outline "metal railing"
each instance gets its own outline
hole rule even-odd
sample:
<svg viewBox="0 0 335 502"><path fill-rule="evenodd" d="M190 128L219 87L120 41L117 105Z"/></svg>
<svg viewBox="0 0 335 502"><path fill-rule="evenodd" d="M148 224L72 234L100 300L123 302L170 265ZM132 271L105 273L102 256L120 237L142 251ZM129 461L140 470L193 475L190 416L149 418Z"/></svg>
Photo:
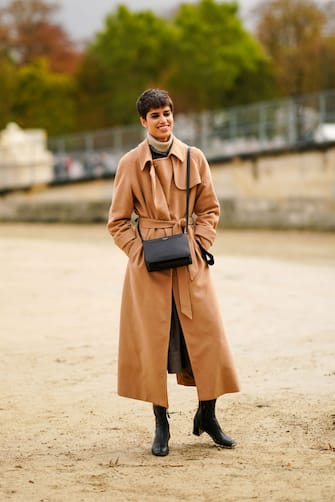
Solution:
<svg viewBox="0 0 335 502"><path fill-rule="evenodd" d="M280 149L335 140L335 90L326 92L275 100L204 113L191 116L178 116L176 122L176 134L187 142L198 145L204 152L209 160L256 152Z"/></svg>
<svg viewBox="0 0 335 502"><path fill-rule="evenodd" d="M324 92L263 102L221 110L175 116L175 135L187 143L197 146L203 150L209 161L216 159L264 151L283 149L291 147L335 141L335 89ZM82 178L92 178L115 174L120 157L144 138L145 132L140 125L125 126L48 138L48 148L53 154L54 160L52 182ZM0 173L5 169L0 160ZM0 188L5 176L0 177Z"/></svg>
<svg viewBox="0 0 335 502"><path fill-rule="evenodd" d="M175 134L185 142L197 146L203 150L209 161L215 158L282 148L331 140L335 140L335 90L331 91L263 102L221 110L198 113L199 114L175 115ZM54 138L50 138L49 147L54 154L62 156L70 154L82 159L90 164L89 159L93 159L92 164L99 162L99 156L106 155L105 163L115 169L115 164L122 154L142 140L145 135L142 126L128 126Z"/></svg>

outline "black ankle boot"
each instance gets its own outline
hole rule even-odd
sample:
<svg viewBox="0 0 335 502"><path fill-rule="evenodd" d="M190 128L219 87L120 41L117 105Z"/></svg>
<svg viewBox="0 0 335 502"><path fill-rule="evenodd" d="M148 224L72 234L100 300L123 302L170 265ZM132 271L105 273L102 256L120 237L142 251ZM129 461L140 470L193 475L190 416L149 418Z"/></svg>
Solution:
<svg viewBox="0 0 335 502"><path fill-rule="evenodd" d="M153 405L153 409L155 417L156 427L155 436L152 447L152 454L156 456L164 456L168 455L169 451L168 442L170 438L169 425L167 414L167 409L164 407Z"/></svg>
<svg viewBox="0 0 335 502"><path fill-rule="evenodd" d="M215 413L215 409L216 399L212 400L206 401L199 401L199 405L198 409L194 418L194 423L193 434L199 436L205 431L213 440L216 444L222 447L227 448L233 448L236 444L235 440L231 438L223 432L216 418Z"/></svg>

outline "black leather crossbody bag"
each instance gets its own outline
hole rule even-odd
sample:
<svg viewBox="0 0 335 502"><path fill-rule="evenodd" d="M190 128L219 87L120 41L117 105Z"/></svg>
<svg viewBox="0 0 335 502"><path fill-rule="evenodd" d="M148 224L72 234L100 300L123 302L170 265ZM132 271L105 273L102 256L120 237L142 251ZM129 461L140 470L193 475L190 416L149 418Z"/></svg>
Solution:
<svg viewBox="0 0 335 502"><path fill-rule="evenodd" d="M190 164L190 147L188 147L187 154L186 181L186 223L184 232L179 234L148 240L143 239L138 226L138 229L143 245L145 263L149 272L159 271L188 265L192 263L192 259L190 249L188 235L189 205Z"/></svg>

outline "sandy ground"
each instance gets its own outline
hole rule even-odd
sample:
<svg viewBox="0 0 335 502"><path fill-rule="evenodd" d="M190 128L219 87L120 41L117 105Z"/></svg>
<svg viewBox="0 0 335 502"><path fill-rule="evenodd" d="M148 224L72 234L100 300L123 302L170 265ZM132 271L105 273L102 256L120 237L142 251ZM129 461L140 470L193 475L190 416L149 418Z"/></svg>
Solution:
<svg viewBox="0 0 335 502"><path fill-rule="evenodd" d="M171 429L170 455L163 458L153 457L150 452L154 423L150 404L121 398L116 395L117 337L121 287L126 260L110 239L103 226L1 225L0 230L1 281L0 300L1 399L0 404L0 500L25 502L130 501L302 501L335 501L335 302L335 235L327 234L251 232L220 232L215 248L216 262L213 272L227 330L242 382L242 393L219 398L217 414L224 429L239 442L235 450L218 449L205 434L199 438L192 435L192 419L197 403L195 389L176 386L174 375L169 377Z"/></svg>

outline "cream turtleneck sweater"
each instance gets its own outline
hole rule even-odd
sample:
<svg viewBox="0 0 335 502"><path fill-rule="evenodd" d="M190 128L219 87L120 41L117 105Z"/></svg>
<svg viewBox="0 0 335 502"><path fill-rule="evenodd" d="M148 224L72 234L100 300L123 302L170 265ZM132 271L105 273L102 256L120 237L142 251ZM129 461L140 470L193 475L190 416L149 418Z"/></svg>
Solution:
<svg viewBox="0 0 335 502"><path fill-rule="evenodd" d="M173 134L172 133L169 139L169 140L165 142L159 141L153 137L153 136L148 133L147 135L147 139L149 144L151 148L159 154L168 154L174 138Z"/></svg>

